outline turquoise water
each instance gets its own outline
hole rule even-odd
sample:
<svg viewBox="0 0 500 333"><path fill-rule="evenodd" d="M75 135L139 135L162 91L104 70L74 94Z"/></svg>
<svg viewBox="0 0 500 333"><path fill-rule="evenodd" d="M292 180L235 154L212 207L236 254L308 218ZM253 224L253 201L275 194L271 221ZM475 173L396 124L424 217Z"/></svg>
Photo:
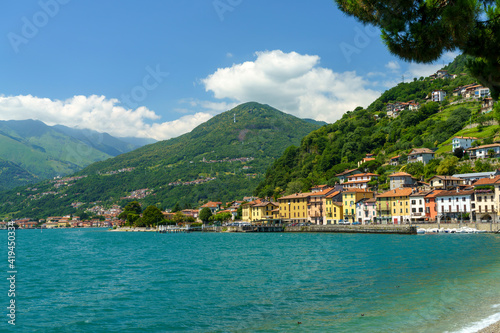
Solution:
<svg viewBox="0 0 500 333"><path fill-rule="evenodd" d="M500 236L480 234L473 235L459 234L405 236L397 235L306 234L200 234L115 233L94 229L73 230L17 230L16 235L16 327L9 326L5 309L0 326L0 331L39 332L470 332L500 313ZM0 258L4 258L3 275L7 277L7 232L1 232ZM9 281L5 280L1 299L4 310L8 305Z"/></svg>

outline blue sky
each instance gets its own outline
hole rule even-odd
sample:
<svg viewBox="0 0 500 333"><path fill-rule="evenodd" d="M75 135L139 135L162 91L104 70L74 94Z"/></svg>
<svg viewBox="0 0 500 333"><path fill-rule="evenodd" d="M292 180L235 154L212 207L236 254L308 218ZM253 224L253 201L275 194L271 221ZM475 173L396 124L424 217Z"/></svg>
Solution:
<svg viewBox="0 0 500 333"><path fill-rule="evenodd" d="M243 102L255 101L269 104L285 112L301 117L334 122L346 111L369 104L385 90L401 81L403 74L407 80L430 74L452 59L457 54L447 54L435 64L425 65L406 63L389 53L375 28L366 27L340 12L332 0L299 1L295 0L192 0L140 1L48 0L32 1L2 1L0 20L0 120L37 118L50 125L61 124L74 127L91 128L118 136L152 137L159 140L174 137L186 132L215 115Z"/></svg>

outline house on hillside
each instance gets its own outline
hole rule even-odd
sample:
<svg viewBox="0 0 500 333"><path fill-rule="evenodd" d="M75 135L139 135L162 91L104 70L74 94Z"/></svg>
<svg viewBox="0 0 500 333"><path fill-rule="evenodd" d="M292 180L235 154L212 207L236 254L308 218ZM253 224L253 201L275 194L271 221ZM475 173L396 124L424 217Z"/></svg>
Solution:
<svg viewBox="0 0 500 333"><path fill-rule="evenodd" d="M492 98L491 97L487 97L482 100L481 113L483 113L483 114L491 112L493 110L494 102Z"/></svg>
<svg viewBox="0 0 500 333"><path fill-rule="evenodd" d="M499 143L496 143L492 144L484 145L476 147L472 147L468 149L467 150L468 153L470 158L485 158L490 157L490 151L492 151L492 157L499 157L500 155L500 145Z"/></svg>
<svg viewBox="0 0 500 333"><path fill-rule="evenodd" d="M452 138L452 145L453 151L458 148L461 148L465 150L471 147L473 142L474 142L478 139L475 137L468 137L459 136Z"/></svg>
<svg viewBox="0 0 500 333"><path fill-rule="evenodd" d="M446 79L450 79L453 78L452 75L449 74L447 70L438 70L436 73L436 78Z"/></svg>
<svg viewBox="0 0 500 333"><path fill-rule="evenodd" d="M208 208L211 210L212 214L214 214L222 208L222 202L211 202L211 201L205 204L200 207L200 213L203 208Z"/></svg>
<svg viewBox="0 0 500 333"><path fill-rule="evenodd" d="M373 173L362 173L353 175L347 177L348 181L343 183L342 185L344 190L353 188L366 189L368 188L368 182L369 182L373 179L378 179L378 175Z"/></svg>
<svg viewBox="0 0 500 333"><path fill-rule="evenodd" d="M429 181L431 188L436 189L443 189L445 190L451 187L459 186L464 184L464 181L460 178L455 177L451 176L437 175L430 178Z"/></svg>
<svg viewBox="0 0 500 333"><path fill-rule="evenodd" d="M478 86L474 92L474 97L476 100L480 100L485 98L490 97L490 89L482 86L479 87Z"/></svg>
<svg viewBox="0 0 500 333"><path fill-rule="evenodd" d="M390 189L392 190L398 188L406 187L410 187L415 185L417 180L410 174L409 174L405 172L398 172L390 175L389 174L390 184Z"/></svg>
<svg viewBox="0 0 500 333"><path fill-rule="evenodd" d="M443 90L435 90L432 92L431 99L434 102L443 102L446 96L446 92Z"/></svg>
<svg viewBox="0 0 500 333"><path fill-rule="evenodd" d="M400 155L399 155L392 157L389 161L389 165L395 166L399 165L399 161Z"/></svg>
<svg viewBox="0 0 500 333"><path fill-rule="evenodd" d="M408 163L421 162L425 165L432 159L434 159L434 152L431 150L427 148L415 148L413 149L412 149L408 156Z"/></svg>
<svg viewBox="0 0 500 333"><path fill-rule="evenodd" d="M485 172L473 173L459 174L455 174L451 176L458 178L459 178L463 180L465 185L473 185L475 181L486 178L492 178L498 175L500 175L500 170L498 169L494 171Z"/></svg>
<svg viewBox="0 0 500 333"><path fill-rule="evenodd" d="M347 177L353 175L362 173L360 170L356 169L352 169L350 170L345 170L344 172L334 175L339 179L339 183L342 184L347 180Z"/></svg>

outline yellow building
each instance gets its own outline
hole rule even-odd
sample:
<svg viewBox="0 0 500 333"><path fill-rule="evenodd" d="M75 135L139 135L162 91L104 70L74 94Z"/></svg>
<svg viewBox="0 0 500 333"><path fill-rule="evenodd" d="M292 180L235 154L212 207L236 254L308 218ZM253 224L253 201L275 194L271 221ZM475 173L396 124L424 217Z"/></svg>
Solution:
<svg viewBox="0 0 500 333"><path fill-rule="evenodd" d="M311 193L297 193L291 195L282 197L278 199L279 205L279 218L286 222L299 223L307 223L308 217L308 199Z"/></svg>
<svg viewBox="0 0 500 333"><path fill-rule="evenodd" d="M276 203L264 201L259 203L258 203L251 206L251 222L273 219L273 210L275 210L279 205Z"/></svg>
<svg viewBox="0 0 500 333"><path fill-rule="evenodd" d="M362 199L367 198L374 198L374 193L365 189L352 188L345 190L342 194L343 216L346 221L352 222L357 221L356 216L356 203Z"/></svg>
<svg viewBox="0 0 500 333"><path fill-rule="evenodd" d="M271 219L275 218L273 211L277 210L279 206L277 203L270 202L262 199L258 199L247 203L242 204L242 220L245 221L252 222Z"/></svg>
<svg viewBox="0 0 500 333"><path fill-rule="evenodd" d="M407 223L411 220L410 197L408 197L412 194L413 190L412 188L397 188L383 193L377 196L377 215L380 219L380 223L387 224L402 224Z"/></svg>
<svg viewBox="0 0 500 333"><path fill-rule="evenodd" d="M332 201L332 199L327 197L325 200L325 215L324 220L327 225L330 224L338 224L340 220L343 220L343 216L342 203L340 202L336 202Z"/></svg>

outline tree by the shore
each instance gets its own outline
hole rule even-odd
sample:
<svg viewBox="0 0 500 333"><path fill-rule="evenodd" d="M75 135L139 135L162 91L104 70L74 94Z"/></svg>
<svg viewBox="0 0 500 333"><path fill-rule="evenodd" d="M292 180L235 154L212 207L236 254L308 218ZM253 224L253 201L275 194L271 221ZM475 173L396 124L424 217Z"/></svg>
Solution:
<svg viewBox="0 0 500 333"><path fill-rule="evenodd" d="M211 215L212 217L212 213L210 209L211 208L205 207L200 211L199 217L201 221L202 220L205 223L209 222Z"/></svg>

